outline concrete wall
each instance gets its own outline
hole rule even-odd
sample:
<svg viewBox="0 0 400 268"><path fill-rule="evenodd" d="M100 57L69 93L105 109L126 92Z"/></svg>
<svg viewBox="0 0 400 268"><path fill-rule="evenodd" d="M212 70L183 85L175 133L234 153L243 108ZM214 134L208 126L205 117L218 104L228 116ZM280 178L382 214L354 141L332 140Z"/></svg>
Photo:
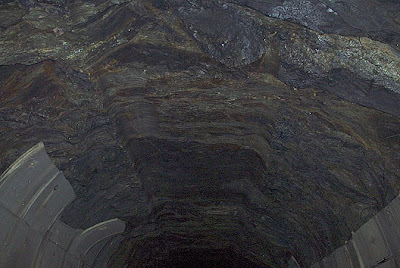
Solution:
<svg viewBox="0 0 400 268"><path fill-rule="evenodd" d="M107 261L121 240L122 236L117 236L125 230L124 222L114 219L103 222L84 230L72 228L59 220L60 215L67 205L76 198L71 185L51 161L44 148L43 143L39 143L24 154L9 167L0 177L0 268L14 267L18 268L79 267L107 267Z"/></svg>
<svg viewBox="0 0 400 268"><path fill-rule="evenodd" d="M351 240L347 241L345 245L335 250L330 256L326 257L319 262L314 264L309 268L336 268L352 268L375 267L383 268L400 267L400 196L398 196L387 206L378 213L366 223L359 228L352 236Z"/></svg>

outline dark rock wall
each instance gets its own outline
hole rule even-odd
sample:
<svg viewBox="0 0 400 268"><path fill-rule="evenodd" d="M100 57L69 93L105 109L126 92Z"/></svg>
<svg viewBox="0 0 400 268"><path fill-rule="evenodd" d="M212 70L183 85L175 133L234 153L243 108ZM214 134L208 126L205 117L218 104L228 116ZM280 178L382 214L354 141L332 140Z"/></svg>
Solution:
<svg viewBox="0 0 400 268"><path fill-rule="evenodd" d="M331 252L349 238L351 233L394 198L400 189L400 109L399 4L395 1L266 1L166 1L95 1L0 1L0 171L4 169L23 152L41 140L45 143L48 153L72 184L77 197L62 216L62 220L76 228L84 228L113 216L125 220L128 226L123 243L113 259L113 265L136 267L283 267L291 254L304 266Z"/></svg>

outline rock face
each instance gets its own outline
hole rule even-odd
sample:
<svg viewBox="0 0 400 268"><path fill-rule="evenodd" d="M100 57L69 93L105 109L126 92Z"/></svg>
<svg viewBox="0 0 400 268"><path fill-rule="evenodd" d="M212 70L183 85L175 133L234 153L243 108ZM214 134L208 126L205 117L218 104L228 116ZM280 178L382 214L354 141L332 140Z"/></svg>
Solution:
<svg viewBox="0 0 400 268"><path fill-rule="evenodd" d="M283 267L292 254L305 267L331 252L349 238L350 234L391 201L400 190L399 144L400 140L400 27L398 2L389 0L295 1L257 0L216 1L178 0L146 1L142 0L40 1L0 1L0 172L10 165L19 155L38 142L43 140L51 158L70 181L78 198L65 210L62 220L75 228L85 228L106 219L117 217L128 223L125 238L111 264L118 267Z"/></svg>

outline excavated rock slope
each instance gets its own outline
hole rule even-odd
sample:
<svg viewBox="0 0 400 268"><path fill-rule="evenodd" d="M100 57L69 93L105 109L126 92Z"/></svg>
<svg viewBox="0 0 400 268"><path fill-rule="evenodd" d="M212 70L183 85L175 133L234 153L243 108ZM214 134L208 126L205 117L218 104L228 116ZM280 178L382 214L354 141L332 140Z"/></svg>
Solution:
<svg viewBox="0 0 400 268"><path fill-rule="evenodd" d="M392 200L400 190L400 49L400 3L387 0L285 0L230 1L170 0L84 0L66 1L2 0L0 7L0 172L12 163L19 155L38 142L43 140L52 159L72 184L77 198L65 211L61 219L75 228L85 228L106 219L117 217L128 223L125 238L110 265L118 267L284 267L292 254L304 267L330 253L350 237L351 233Z"/></svg>

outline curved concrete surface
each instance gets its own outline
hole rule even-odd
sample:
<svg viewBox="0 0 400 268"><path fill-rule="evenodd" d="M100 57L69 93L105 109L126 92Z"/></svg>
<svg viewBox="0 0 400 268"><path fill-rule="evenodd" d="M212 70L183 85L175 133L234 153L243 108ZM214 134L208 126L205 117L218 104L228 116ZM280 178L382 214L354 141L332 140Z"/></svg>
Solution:
<svg viewBox="0 0 400 268"><path fill-rule="evenodd" d="M116 236L124 231L126 225L122 221L115 219L100 223L85 230L74 229L59 220L60 215L66 206L76 198L71 186L64 176L51 161L45 150L43 143L39 143L16 160L0 177L0 267L47 267L106 267L108 259L121 241L121 236Z"/></svg>
<svg viewBox="0 0 400 268"><path fill-rule="evenodd" d="M400 267L400 195L366 223L359 228L352 236L352 239L343 246L334 251L330 256L326 257L319 262L312 265L311 268L332 268L362 268L366 267L391 268Z"/></svg>

